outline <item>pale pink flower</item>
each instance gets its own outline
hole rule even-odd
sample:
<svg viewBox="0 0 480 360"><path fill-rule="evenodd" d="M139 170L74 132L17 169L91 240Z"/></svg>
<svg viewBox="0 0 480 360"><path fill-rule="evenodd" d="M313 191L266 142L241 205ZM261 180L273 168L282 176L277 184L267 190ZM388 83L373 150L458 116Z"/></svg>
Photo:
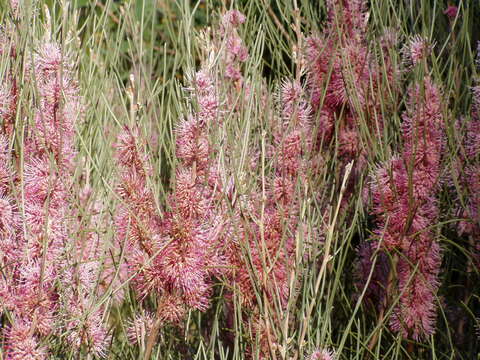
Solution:
<svg viewBox="0 0 480 360"><path fill-rule="evenodd" d="M19 4L19 0L10 0L10 4L11 10L15 12L18 8Z"/></svg>
<svg viewBox="0 0 480 360"><path fill-rule="evenodd" d="M434 333L435 329L437 305L436 302L436 292L439 286L438 276L441 263L441 258L440 247L437 242L433 242L426 236L421 235L415 242L425 242L422 244L411 246L408 256L408 260L404 259L400 259L397 269L398 273L399 289L401 300L390 321L392 330L401 333L404 338L411 338L418 341ZM416 273L412 273L415 267L418 267ZM416 266L409 264L412 260Z"/></svg>
<svg viewBox="0 0 480 360"><path fill-rule="evenodd" d="M16 251L14 244L17 239L17 234L20 224L20 215L14 199L7 195L0 193L0 257L4 256L8 259L13 258Z"/></svg>
<svg viewBox="0 0 480 360"><path fill-rule="evenodd" d="M241 85L243 82L243 78L241 70L241 63L244 63L248 58L248 51L238 33L237 29L245 20L245 16L237 10L230 10L224 16L219 30L223 47L223 51L219 51L219 52L223 58L225 70L224 75L225 79L238 83L238 88L241 89Z"/></svg>
<svg viewBox="0 0 480 360"><path fill-rule="evenodd" d="M398 44L399 40L399 32L393 28L386 28L382 36L380 37L379 41L382 47L382 48L385 52L389 50L390 49L395 49Z"/></svg>
<svg viewBox="0 0 480 360"><path fill-rule="evenodd" d="M245 22L246 18L244 14L237 10L233 9L234 10L230 10L225 13L222 19L222 23L224 27L230 26L237 27Z"/></svg>
<svg viewBox="0 0 480 360"><path fill-rule="evenodd" d="M6 340L7 338L6 349L6 359L11 360L45 360L48 358L46 349L40 345L39 340L31 333L31 324L23 322L21 319L17 319L7 331Z"/></svg>
<svg viewBox="0 0 480 360"><path fill-rule="evenodd" d="M176 129L176 156L183 161L186 166L192 166L195 162L196 166L196 170L201 172L207 170L209 153L210 149L208 140L202 130L201 122L196 118L191 118L181 122Z"/></svg>
<svg viewBox="0 0 480 360"><path fill-rule="evenodd" d="M222 273L218 270L223 265L223 261L216 250L218 238L217 227L212 210L214 191L208 186L211 182L210 147L208 136L209 127L219 119L219 103L215 85L209 72L204 69L194 75L191 86L192 98L197 105L194 111L183 119L176 129L176 156L180 162L175 173L174 190L167 197L168 210L160 212L156 207L154 196L147 182L147 178L152 175L148 158L141 143L142 139L138 131L125 127L120 135L117 144L117 156L121 182L117 187L117 192L124 202L117 207L116 223L118 242L125 245L125 254L129 275L133 276L133 286L139 298L143 299L151 293L155 293L159 296L161 309L159 316L165 322L179 322L188 309L206 310L209 305L213 276Z"/></svg>
<svg viewBox="0 0 480 360"><path fill-rule="evenodd" d="M243 45L243 42L240 37L235 36L231 36L227 41L226 48L227 46L227 51L232 55L240 62L244 62L247 60L248 56L248 52L247 48Z"/></svg>
<svg viewBox="0 0 480 360"><path fill-rule="evenodd" d="M71 303L72 309L71 318L67 320L68 342L73 348L79 351L81 346L88 346L91 350L92 353L100 357L105 357L108 350L110 339L104 326L103 327L102 311L100 310L92 311L84 299L78 299Z"/></svg>
<svg viewBox="0 0 480 360"><path fill-rule="evenodd" d="M27 97L33 104L33 121L28 124L24 137L23 166L16 170L21 173L21 182L12 168L19 165L10 155L10 142L16 139L1 138L0 143L0 206L3 219L8 219L9 227L1 223L0 259L5 276L0 287L0 296L5 307L9 310L12 321L6 331L6 355L8 359L47 359L49 348L37 345L46 338L62 335L74 337L74 331L64 322L74 308L83 316L90 310L83 306L83 299L95 297L96 280L99 272L98 252L92 250L98 246L98 238L92 234L77 207L77 198L73 188L77 151L75 145L75 128L83 115L83 108L76 83L73 64L55 43L46 43L39 46L37 53L27 67L25 85L34 84L37 90L35 102ZM96 318L87 337L82 335L82 346L100 354L100 333L106 333L102 319ZM10 136L10 129L4 128L5 135ZM10 257L4 260L6 253Z"/></svg>
<svg viewBox="0 0 480 360"><path fill-rule="evenodd" d="M314 350L306 359L307 360L335 360L336 357L335 356L334 352L327 349L316 349L318 350Z"/></svg>
<svg viewBox="0 0 480 360"><path fill-rule="evenodd" d="M419 35L415 35L417 36L412 37L408 42L402 49L403 60L407 67L414 66L424 60L429 56L430 56L433 50L434 44L427 39Z"/></svg>
<svg viewBox="0 0 480 360"><path fill-rule="evenodd" d="M154 324L154 317L150 312L142 311L144 312L137 313L130 321L126 332L128 341L133 344L145 344L148 336Z"/></svg>
<svg viewBox="0 0 480 360"><path fill-rule="evenodd" d="M328 28L332 31L332 35L339 36L339 34L345 38L363 36L363 34L366 30L368 19L366 10L366 2L363 0L327 0L327 20Z"/></svg>

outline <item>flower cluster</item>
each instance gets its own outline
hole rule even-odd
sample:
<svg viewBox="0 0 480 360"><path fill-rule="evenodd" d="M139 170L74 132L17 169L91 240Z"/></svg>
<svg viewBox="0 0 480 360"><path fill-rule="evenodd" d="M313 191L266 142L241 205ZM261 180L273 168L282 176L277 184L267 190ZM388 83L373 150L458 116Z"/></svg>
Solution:
<svg viewBox="0 0 480 360"><path fill-rule="evenodd" d="M402 49L403 60L407 68L418 65L421 61L426 59L431 53L434 45L429 42L428 39L422 37L418 35L416 35L410 39Z"/></svg>
<svg viewBox="0 0 480 360"><path fill-rule="evenodd" d="M128 272L133 278L133 284L141 300L151 293L158 295L157 317L165 321L176 322L182 319L187 309L207 310L209 303L213 276L221 274L225 266L219 243L222 224L217 215L215 208L215 193L220 191L217 173L211 161L212 149L209 138L209 129L219 121L219 102L213 77L207 67L194 74L191 85L195 109L178 124L175 131L176 139L176 148L175 153L178 163L175 172L173 191L168 195L166 210L160 211L148 181L152 176L151 161L145 153L145 144L138 143L142 137L138 128L125 127L119 136L116 146L117 162L120 172L121 181L117 188L117 192L123 201L118 205L116 218L117 240L125 250Z"/></svg>
<svg viewBox="0 0 480 360"><path fill-rule="evenodd" d="M364 171L368 156L375 157L374 149L377 141L383 137L385 114L392 110L399 90L398 70L393 59L393 53L396 43L392 34L385 34L377 55L368 45L366 34L368 16L365 0L348 1L342 0L332 0L327 2L328 15L324 30L321 34L313 35L307 38L305 54L307 71L308 92L313 110L313 118L317 119L315 124L316 136L315 142L317 151L332 149L330 145L335 144L340 169L353 160L354 166L343 199L342 205L347 204L354 189ZM331 151L322 152L327 156ZM365 130L370 134L365 137Z"/></svg>
<svg viewBox="0 0 480 360"><path fill-rule="evenodd" d="M225 77L230 80L237 81L242 79L242 76L240 68L240 64L246 61L248 57L248 50L243 44L242 40L238 34L237 28L246 21L245 16L237 10L230 10L223 16L220 28L220 34L226 37L226 50L224 58L225 72Z"/></svg>
<svg viewBox="0 0 480 360"><path fill-rule="evenodd" d="M470 291L480 268L480 85L472 88L472 111L452 128L446 99L428 63L443 64L432 56L435 31L427 38L406 35L406 44L400 51L397 37L409 27L388 28L379 39L368 25L370 13L375 15L371 25L381 25L377 7L369 13L366 0L326 0L327 15L323 32L303 38L301 32L316 14L299 9L278 19L276 9L265 13L278 26L290 15L296 20L292 31L281 28L280 37L290 43L293 32L297 38L291 60L283 50L262 52L263 36L257 37L257 52L253 55L241 37L251 20L237 10L226 11L216 26L202 33L195 46L177 46L199 51L195 58L180 64L197 64L194 72L180 66L185 98L165 102L181 114L163 140L157 134L148 139L140 120L155 107L140 106L144 91L155 89L132 75L128 94L131 108L128 124L121 127L113 146L112 166L116 168L113 191L115 209L110 212L90 178L95 172L79 147L79 128L85 116L85 102L78 81L75 59L69 52L70 37L62 35L62 47L53 40L52 29L65 35L79 24L60 21L46 25L42 41L23 28L23 14L36 10L35 5L9 0L0 32L0 357L10 360L76 357L105 358L109 348L122 348L128 341L145 360L151 357L155 345L177 350L174 335L185 322L185 356L193 354L196 346L207 355L240 354L247 358L282 358L332 360L354 351L374 354L391 347L393 337L381 335L384 322L411 349L417 341L428 341L435 331L439 297L448 304L452 286L442 288L439 296L441 264L454 270L454 285L465 296L465 307L478 300ZM455 308L445 307L447 327L458 334L456 353L474 321ZM125 337L111 338L118 327L110 313L112 303L128 313L128 304L138 309L126 323ZM368 335L368 349L324 348L337 340L348 345L350 335L358 335L352 325ZM438 56L451 55L442 71L472 58L464 55L466 41L459 56L448 42ZM449 5L444 12L444 24L452 28L469 8ZM363 314L353 324L361 301L378 324L365 327ZM297 75L275 84L276 70L285 71L291 64ZM451 86L466 75L461 69L446 77ZM441 248L442 233L447 222L453 237ZM69 19L77 19L71 8L54 7ZM167 95L178 89L175 81L161 89ZM461 98L453 100L452 114L465 105ZM88 22L82 25L94 42L97 36ZM130 290L139 301L122 305ZM169 161L157 161L151 143ZM357 250L356 267L348 263L354 246ZM272 60L273 67L258 69L263 60ZM47 6L39 19L51 22ZM102 58L88 63L96 73ZM113 247L108 242L109 227L114 227ZM399 11L400 20L413 15L411 11ZM145 68L133 60L133 74ZM158 48L148 40L147 48L155 55ZM405 351L400 340L393 353ZM354 329L343 336L336 329ZM453 34L445 41L465 39ZM352 281L358 292L351 296ZM386 18L394 27L397 18ZM155 172L162 164L162 178ZM460 243L448 248L457 237Z"/></svg>
<svg viewBox="0 0 480 360"><path fill-rule="evenodd" d="M83 346L88 347L97 355L104 355L108 339L107 332L104 327L102 307L94 309L93 305L96 301L96 283L100 270L100 249L98 239L94 232L83 228L85 219L80 214L76 205L77 197L72 191L74 183L75 161L77 154L75 146L75 126L83 116L81 103L73 66L55 43L45 42L39 46L36 57L27 66L28 80L37 87L37 100L33 122L24 135L23 166L19 165L11 155L11 132L7 127L1 140L2 204L1 260L3 269L0 290L0 296L3 309L8 311L12 320L5 332L6 343L5 348L7 359L47 359L48 349L40 344L42 338L53 335L65 337L71 347L78 349Z"/></svg>
<svg viewBox="0 0 480 360"><path fill-rule="evenodd" d="M366 29L368 18L364 1L353 1L333 0L328 2L328 18L323 34L310 36L307 40L306 55L308 74L308 88L313 109L318 117L318 144L328 145L331 140L338 122L338 133L339 155L348 161L358 158L364 150L361 147L359 128L360 122L365 122L368 126L369 130L378 137L382 137L382 113L380 107L380 99L384 93L382 89L387 85L382 82L382 72L374 54L368 48L366 38ZM397 71L388 52L385 48L383 54L387 77L389 82L388 86L395 86ZM390 42L385 42L386 46L395 46Z"/></svg>
<svg viewBox="0 0 480 360"><path fill-rule="evenodd" d="M236 302L242 305L244 322L252 329L252 344L257 336L261 340L254 352L258 351L262 357L269 357L271 346L279 340L272 329L271 319L265 318L262 308L275 308L286 309L289 298L296 289L291 289L296 247L296 237L308 237L308 229L301 221L300 210L307 185L307 174L311 171L313 139L312 134L312 110L302 85L297 82L285 80L281 86L277 97L278 111L265 119L271 134L271 142L267 141L264 155L272 166L267 172L259 160L262 152L254 142L246 155L248 164L244 171L256 174L264 172L264 177L259 177L245 185L243 172L235 182L226 181L216 187L222 192L220 205L226 215L222 217L225 248L224 253L230 270L226 275L237 301L232 301L231 306ZM226 98L229 117L240 117L243 109L237 105L242 103L242 97L231 98L231 88L237 88L239 81L243 86L245 99L255 90L256 97L267 104L269 96L265 88L251 89L240 72L234 83L216 90ZM222 27L227 23L233 26L243 23L244 16L234 11L227 12L222 21ZM230 46L231 41L227 40L226 55L222 58L226 64L225 77L229 79L228 65L233 53L239 53ZM235 169L229 169L230 163L227 159L222 178L234 178ZM235 57L240 63L247 50L241 50L243 57ZM282 315L277 314L274 323L279 322ZM238 33L232 29L230 33L236 38ZM256 294L261 293L261 302ZM241 44L241 39L235 42Z"/></svg>
<svg viewBox="0 0 480 360"><path fill-rule="evenodd" d="M438 286L438 275L441 262L441 250L431 225L436 223L438 212L436 198L441 164L443 123L442 104L440 90L427 76L422 83L410 88L407 109L403 116L403 131L404 151L380 167L371 176L371 189L373 201L373 213L377 220L376 234L380 248L392 254L398 253L398 262L395 270L398 277L398 290L400 301L391 320L392 329L414 339L426 337L433 333L436 313L435 296Z"/></svg>
<svg viewBox="0 0 480 360"><path fill-rule="evenodd" d="M300 220L300 209L303 199L297 195L304 192L313 144L312 133L311 108L301 85L291 81L284 81L279 96L280 113L270 120L273 137L267 154L273 166L263 182L256 180L249 191L240 195L233 180L235 169L228 168L234 161L225 153L225 163L215 161L214 156L223 149L211 139L222 134L225 114L231 117L240 116L242 109L238 90L244 88L246 97L250 89L242 74L241 65L249 56L238 33L238 28L245 20L244 15L232 9L223 16L220 26L221 39L214 38L209 47L217 61L204 63L201 70L190 77L191 109L176 127L175 136L177 164L171 193L167 196L165 210L159 209L148 181L152 176L151 161L146 155L140 132L136 127L124 127L116 144L117 161L121 180L116 189L122 201L118 206L116 215L117 241L122 246L133 285L140 298L155 293L158 299L157 318L166 321L179 321L188 309L206 310L209 305L213 277L225 276L245 310L245 321L251 322L255 334L262 335L265 329L265 319L255 319L260 312L256 290L260 287L272 309L278 305L285 308L292 290L290 277L295 257L295 236L306 236L306 228ZM153 327L151 317L137 316L132 322L129 339L142 338L142 329ZM250 167L259 169L253 153ZM262 347L262 354L269 352Z"/></svg>

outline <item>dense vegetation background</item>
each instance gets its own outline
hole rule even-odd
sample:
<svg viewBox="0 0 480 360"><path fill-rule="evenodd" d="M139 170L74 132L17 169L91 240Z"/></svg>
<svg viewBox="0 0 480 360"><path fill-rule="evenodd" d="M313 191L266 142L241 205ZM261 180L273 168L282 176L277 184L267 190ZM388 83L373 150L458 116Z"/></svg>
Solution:
<svg viewBox="0 0 480 360"><path fill-rule="evenodd" d="M235 1L5 1L0 5L0 116L2 123L0 178L0 272L0 359L233 359L256 358L291 359L479 359L480 192L480 91L478 86L480 26L479 1L311 1L257 0ZM198 262L186 270L175 267L197 257ZM411 310L413 325L399 315ZM300 134L298 142L288 143L291 134ZM185 229L198 231L188 238ZM418 243L428 244L409 253Z"/></svg>

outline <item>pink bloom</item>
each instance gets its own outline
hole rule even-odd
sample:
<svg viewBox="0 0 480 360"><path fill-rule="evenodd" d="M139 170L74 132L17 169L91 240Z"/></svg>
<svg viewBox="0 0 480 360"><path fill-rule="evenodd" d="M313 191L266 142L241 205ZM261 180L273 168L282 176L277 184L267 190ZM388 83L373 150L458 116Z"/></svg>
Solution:
<svg viewBox="0 0 480 360"><path fill-rule="evenodd" d="M438 211L436 203L436 195L439 179L442 149L443 120L440 91L427 76L421 85L410 88L407 109L403 116L403 132L404 150L400 157L395 157L374 172L371 185L373 202L373 213L377 218L377 228L375 232L385 251L400 251L399 262L396 269L399 277L400 302L391 320L392 329L416 340L429 336L434 332L436 311L435 294L438 288L438 275L441 262L440 248L435 238L434 230L430 229L431 224L435 224L438 217ZM416 274L411 273L416 266Z"/></svg>
<svg viewBox="0 0 480 360"><path fill-rule="evenodd" d="M415 35L417 36L412 37L402 50L403 60L407 66L414 66L427 58L431 53L433 49L434 44L431 44L428 39L424 38L419 35Z"/></svg>
<svg viewBox="0 0 480 360"><path fill-rule="evenodd" d="M339 155L343 157L354 158L356 154L358 154L360 146L357 131L353 130L345 130L340 134L339 139Z"/></svg>
<svg viewBox="0 0 480 360"><path fill-rule="evenodd" d="M222 25L226 27L230 25L230 26L237 27L245 22L246 18L242 13L237 10L233 9L235 10L230 10L225 13L222 19Z"/></svg>
<svg viewBox="0 0 480 360"><path fill-rule="evenodd" d="M194 76L191 83L192 99L197 102L194 109L176 128L176 156L180 162L175 172L174 189L167 197L168 210L161 212L156 205L154 195L148 184L148 177L152 175L150 162L142 144L142 138L137 129L124 128L117 142L117 162L120 172L121 181L117 186L117 192L124 201L117 207L116 222L118 243L125 244L125 256L129 275L133 277L133 286L139 298L143 299L151 293L156 293L159 297L160 305L159 315L161 320L167 322L177 322L181 320L188 309L206 310L209 306L213 276L221 274L222 259L217 249L218 243L217 219L212 206L215 196L215 190L209 186L219 180L209 178L216 175L211 170L211 150L212 145L209 141L209 127L219 120L220 108L217 89L209 71L203 69Z"/></svg>
<svg viewBox="0 0 480 360"><path fill-rule="evenodd" d="M10 4L11 10L15 13L18 9L19 4L19 0L10 0Z"/></svg>
<svg viewBox="0 0 480 360"><path fill-rule="evenodd" d="M304 126L309 126L312 110L310 106L303 97L304 95L304 91L300 84L285 79L282 83L280 91L280 99L282 110L282 116L285 123L283 126L287 126L291 122Z"/></svg>
<svg viewBox="0 0 480 360"><path fill-rule="evenodd" d="M397 45L399 40L399 36L398 31L392 28L387 28L379 40L381 45L385 52L389 49L394 49Z"/></svg>
<svg viewBox="0 0 480 360"><path fill-rule="evenodd" d="M3 306L9 310L11 322L6 330L6 359L43 359L49 357L48 349L39 345L47 337L62 335L75 337L73 328L67 326L65 320L73 309L77 309L80 318L91 310L79 305L79 299L94 299L99 266L98 238L92 234L87 223L77 207L77 199L73 185L77 152L75 145L75 127L82 117L82 107L73 67L67 55L54 43L45 43L40 46L32 62L27 65L26 85L35 81L39 96L34 101L27 96L24 100L33 103L33 121L25 133L23 146L25 150L22 165L17 171L21 174L21 178L15 174L12 167L20 164L10 153L10 142L16 139L0 138L0 208L2 218L10 223L0 222L0 256L4 277L0 285L0 294ZM81 335L82 345L99 354L101 333L106 334L102 318L97 317L87 336ZM5 135L11 135L10 128L4 128ZM74 271L78 277L73 276Z"/></svg>
<svg viewBox="0 0 480 360"><path fill-rule="evenodd" d="M248 59L248 49L243 45L243 41L237 31L237 27L245 21L245 16L236 10L231 10L226 13L223 18L219 33L221 34L221 42L219 52L223 58L225 71L224 75L226 79L237 83L240 90L243 80L240 65Z"/></svg>
<svg viewBox="0 0 480 360"><path fill-rule="evenodd" d="M92 353L100 357L105 357L110 340L106 330L103 325L102 312L101 310L92 311L86 303L81 299L79 299L70 304L72 308L72 318L67 321L68 341L71 346L78 351L82 345L90 347Z"/></svg>
<svg viewBox="0 0 480 360"><path fill-rule="evenodd" d="M399 290L401 298L400 303L390 321L393 330L400 333L406 338L412 338L418 341L434 333L435 329L436 315L436 292L439 286L438 276L441 263L441 259L440 248L437 242L433 242L425 236L425 243L423 248L417 244L423 240L421 238L416 240L417 243L412 245L408 260L400 259L397 269L398 273L399 286ZM417 268L417 273L412 273L414 268L410 263L410 261L414 263Z"/></svg>
<svg viewBox="0 0 480 360"><path fill-rule="evenodd" d="M444 14L448 16L450 19L454 19L457 15L458 11L458 7L454 5L450 5L444 10Z"/></svg>
<svg viewBox="0 0 480 360"><path fill-rule="evenodd" d="M327 4L328 16L325 28L321 34L314 34L306 39L305 58L307 73L308 94L312 108L312 118L317 122L311 126L318 131L314 139L314 151L319 152L319 159L324 154L330 154L329 147L336 147L343 168L348 162L355 160L354 165L341 206L347 205L358 178L363 175L370 146L360 128L365 128L377 138L383 138L383 115L389 109L394 98L390 99L384 96L387 92L396 94L399 89L398 76L399 72L387 48L395 45L395 33L389 32L381 40L384 49L382 65L378 61L377 56L371 52L366 35L368 16L366 1L362 0L349 1L341 0L329 0Z"/></svg>
<svg viewBox="0 0 480 360"><path fill-rule="evenodd" d="M195 162L197 171L205 171L208 165L208 160L210 148L209 145L208 140L202 132L202 126L199 120L195 118L192 118L181 122L177 127L176 132L176 154L179 159L183 161L185 165L192 166Z"/></svg>
<svg viewBox="0 0 480 360"><path fill-rule="evenodd" d="M135 315L134 318L129 321L129 325L127 329L127 339L133 344L140 344L141 346L145 346L146 341L154 324L154 318L152 314L144 311Z"/></svg>
<svg viewBox="0 0 480 360"><path fill-rule="evenodd" d="M226 78L227 78L233 81L237 81L242 79L242 75L240 70L236 66L232 64L228 64L226 67L225 74Z"/></svg>
<svg viewBox="0 0 480 360"><path fill-rule="evenodd" d="M328 27L334 32L338 34L342 34L345 38L362 36L366 30L368 19L366 10L366 2L363 0L327 0L327 9L328 13L327 18Z"/></svg>
<svg viewBox="0 0 480 360"><path fill-rule="evenodd" d="M231 36L227 41L226 48L227 46L227 51L234 56L240 62L244 62L247 60L248 56L248 52L247 48L243 45L243 42L239 37L235 36Z"/></svg>
<svg viewBox="0 0 480 360"><path fill-rule="evenodd" d="M114 146L116 150L115 156L120 165L126 168L131 168L132 173L137 173L142 176L151 174L151 170L149 160L144 151L146 146L136 140L142 138L139 129L135 127L131 128L125 126L118 136L117 141Z"/></svg>
<svg viewBox="0 0 480 360"><path fill-rule="evenodd" d="M192 173L192 169L179 168L176 173L176 188L172 200L172 205L177 212L185 219L189 219L198 218L205 215L208 210L208 200L204 198L204 191L198 183L195 173Z"/></svg>
<svg viewBox="0 0 480 360"><path fill-rule="evenodd" d="M20 221L18 210L16 205L13 199L9 195L5 195L0 192L0 243L3 243L5 240L5 246L10 246L9 243L11 242L15 242L16 233L19 227ZM4 253L8 255L8 252Z"/></svg>
<svg viewBox="0 0 480 360"><path fill-rule="evenodd" d="M316 349L318 350L314 350L306 359L307 360L335 360L335 355L332 351L325 349L319 350L321 349Z"/></svg>
<svg viewBox="0 0 480 360"><path fill-rule="evenodd" d="M6 359L11 360L47 360L47 353L45 348L40 345L37 338L31 333L31 324L24 322L20 319L16 319L12 326L8 330L6 337L7 341L6 348Z"/></svg>

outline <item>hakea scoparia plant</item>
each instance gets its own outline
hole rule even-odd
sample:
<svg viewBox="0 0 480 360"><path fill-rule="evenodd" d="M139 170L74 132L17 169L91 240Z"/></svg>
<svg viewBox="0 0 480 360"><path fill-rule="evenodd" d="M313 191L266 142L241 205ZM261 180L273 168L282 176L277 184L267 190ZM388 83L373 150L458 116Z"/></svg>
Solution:
<svg viewBox="0 0 480 360"><path fill-rule="evenodd" d="M85 218L79 211L77 205L80 195L73 193L75 178L74 174L78 155L75 145L75 126L81 121L83 112L79 91L75 78L75 69L69 58L56 43L47 40L39 44L33 60L27 64L25 86L32 85L36 90L33 122L28 124L24 136L22 162L18 161L21 155L12 151L11 125L13 129L12 113L1 112L5 132L1 135L1 186L0 260L2 265L2 275L0 279L0 303L9 320L2 331L5 340L4 353L7 359L47 359L51 350L44 339L55 336L66 344L65 351L76 351L82 349L100 356L105 355L109 339L103 316L103 307L96 307L97 294L97 280L101 270L101 247L99 235L93 230L85 230ZM98 216L99 207L90 209L92 216ZM3 80L11 81L15 74Z"/></svg>
<svg viewBox="0 0 480 360"><path fill-rule="evenodd" d="M388 31L380 40L380 54L376 54L369 45L366 36L368 21L367 2L363 0L348 1L344 0L329 0L327 4L327 20L322 33L312 35L306 39L305 58L307 73L308 92L311 102L317 136L315 140L317 151L330 149L333 141L337 146L338 158L340 162L340 168L351 161L355 161L344 201L348 202L354 186L364 171L368 156L370 149L374 149L375 141L383 138L384 120L385 113L392 110L399 88L399 72L393 57L396 41L395 33ZM366 132L371 135L365 137ZM377 59L381 56L382 60Z"/></svg>
<svg viewBox="0 0 480 360"><path fill-rule="evenodd" d="M392 279L388 280L389 264L388 257L384 252L378 251L377 244L367 241L361 243L357 249L357 258L355 276L356 285L357 289L361 291L365 286L371 270L372 276L365 293L364 298L364 303L368 303L371 308L382 313L384 311L387 292L387 283ZM431 54L432 46L428 40L418 35L411 38L404 46L401 51L403 56L402 61L406 72L414 70L417 66L419 67L424 64L427 57ZM368 198L371 187L367 186L363 190L363 196L365 202ZM375 256L377 260L374 267L372 261ZM387 38L396 35L392 34L384 34ZM386 39L387 43L394 43L395 41Z"/></svg>
<svg viewBox="0 0 480 360"><path fill-rule="evenodd" d="M210 279L223 262L216 255L216 241L219 224L211 225L215 222L212 206L211 175L207 127L218 115L215 110L217 106L210 76L206 71L200 71L195 77L199 109L181 122L177 129L177 148L176 153L179 163L175 172L175 187L167 201L167 211L158 209L154 195L148 184L148 179L153 175L150 165L150 161L138 139L142 139L137 128L124 127L116 144L118 165L121 172L121 182L116 189L122 200L118 207L116 222L118 241L123 245L129 273L133 275L133 285L140 299L152 293L158 295L159 307L157 314L163 321L177 322L182 319L188 309L204 310L208 307L211 284Z"/></svg>
<svg viewBox="0 0 480 360"><path fill-rule="evenodd" d="M371 191L373 203L372 214L376 216L377 227L375 231L377 240L375 247L389 254L395 259L391 264L396 268L389 270L397 276L398 287L394 290L392 278L383 284L391 300L396 293L401 297L390 321L392 329L405 337L417 340L428 337L435 331L436 305L436 294L439 284L438 276L441 263L441 251L433 225L438 221L438 209L436 197L438 192L443 144L443 129L444 125L441 90L428 76L423 81L411 87L406 110L402 117L403 152L380 166L371 176Z"/></svg>
<svg viewBox="0 0 480 360"><path fill-rule="evenodd" d="M122 200L117 210L116 228L119 243L124 245L125 255L134 288L141 299L152 293L157 295L156 326L152 324L151 316L136 316L128 335L130 340L142 337L142 329L158 327L159 322L179 322L188 309L207 310L214 277L224 277L233 291L227 296L229 307L239 302L245 311L242 315L253 331L252 342L260 335L262 356L268 356L269 348L278 340L268 330L264 316L259 307L256 291L262 288L263 300L272 308L285 308L291 293L293 263L295 259L295 236L308 230L300 221L301 185L306 183L313 141L312 136L311 108L301 85L293 81L285 81L281 88L279 99L280 113L271 120L273 139L267 154L274 165L264 182L256 181L248 193L238 194L236 186L232 179L235 169L228 169L229 157L222 165L213 157L222 150L212 140L212 132L223 130L225 114L234 119L242 111L238 91L242 88L246 97L252 91L242 73L242 65L248 57L248 52L239 35L238 28L245 20L244 15L234 9L224 15L219 27L221 38L213 37L206 47L209 60L216 54L218 60L213 64L206 62L200 71L191 76L190 86L192 109L176 127L176 146L175 153L178 163L175 172L173 191L167 196L166 210L158 210L147 181L152 174L138 128L124 127L117 142L117 161L121 177L117 192ZM259 169L256 151L249 153L249 167ZM265 90L261 89L260 99L265 97Z"/></svg>
<svg viewBox="0 0 480 360"><path fill-rule="evenodd" d="M133 277L133 286L141 300L151 294L157 295L157 303L155 333L162 322L179 322L190 308L204 311L209 307L214 277L222 275L226 268L226 259L222 253L222 231L224 223L217 209L218 198L224 190L212 157L215 149L209 137L210 131L221 124L225 105L221 106L217 74L212 71L208 63L203 68L192 76L189 88L194 108L180 122L175 130L176 140L175 154L178 161L175 171L173 191L168 195L166 207L162 210L157 207L154 195L148 184L148 180L152 175L150 160L146 154L138 128L125 126L119 136L116 146L121 179L117 192L122 200L117 209L116 225L118 243L123 244L129 274ZM247 54L234 28L244 21L244 15L232 10L225 15L221 28L227 42L223 56L225 69L224 79L239 87L241 79L238 68L240 63L245 61ZM130 332L135 334L142 317L137 317Z"/></svg>
<svg viewBox="0 0 480 360"><path fill-rule="evenodd" d="M296 240L298 236L306 238L314 234L302 221L300 212L308 181L308 175L318 163L318 157L312 156L313 138L312 110L302 86L297 81L285 80L281 86L277 96L278 112L273 111L266 122L272 135L272 142L265 145L265 155L272 165L272 169L251 183L246 191L238 192L237 183L232 187L224 186L223 200L222 205L230 216L224 220L225 253L230 270L226 275L237 301L230 304L239 303L244 311L242 315L247 327L251 329L252 344L256 344L256 339L260 339L258 346L254 346L252 353L256 353L263 357L269 357L272 351L280 345L275 329L284 320L287 304L295 290L298 279L292 279L296 258ZM251 96L251 91L258 91L258 99L268 98L264 88L252 89L240 73L235 79L245 88L245 97ZM248 170L257 173L264 172L262 165L258 159L260 151L249 153ZM231 11L223 19L223 25L231 18ZM239 114L228 114L232 117L240 116L241 109L237 109ZM226 173L234 173L233 169L227 169ZM235 38L239 35L235 32L230 32ZM233 51L227 46L228 53ZM241 44L241 39L234 42ZM245 50L239 60L244 57Z"/></svg>
<svg viewBox="0 0 480 360"><path fill-rule="evenodd" d="M257 353L263 358L269 358L272 351L276 352L280 343L275 330L284 319L288 302L295 292L298 279L293 279L296 256L297 236L306 238L314 234L302 221L300 212L307 183L307 175L310 168L310 158L312 142L311 117L311 109L305 97L303 88L294 81L285 80L281 87L279 99L280 114L274 116L272 126L273 142L269 145L268 155L272 161L272 172L265 175L264 182L260 178L231 210L235 215L229 219L230 237L227 241L226 253L232 270L227 277L244 312L244 320L252 330L252 344L256 343L256 338L260 339L258 346L254 346L252 354ZM256 296L259 291L262 297ZM267 316L265 310L270 309Z"/></svg>

